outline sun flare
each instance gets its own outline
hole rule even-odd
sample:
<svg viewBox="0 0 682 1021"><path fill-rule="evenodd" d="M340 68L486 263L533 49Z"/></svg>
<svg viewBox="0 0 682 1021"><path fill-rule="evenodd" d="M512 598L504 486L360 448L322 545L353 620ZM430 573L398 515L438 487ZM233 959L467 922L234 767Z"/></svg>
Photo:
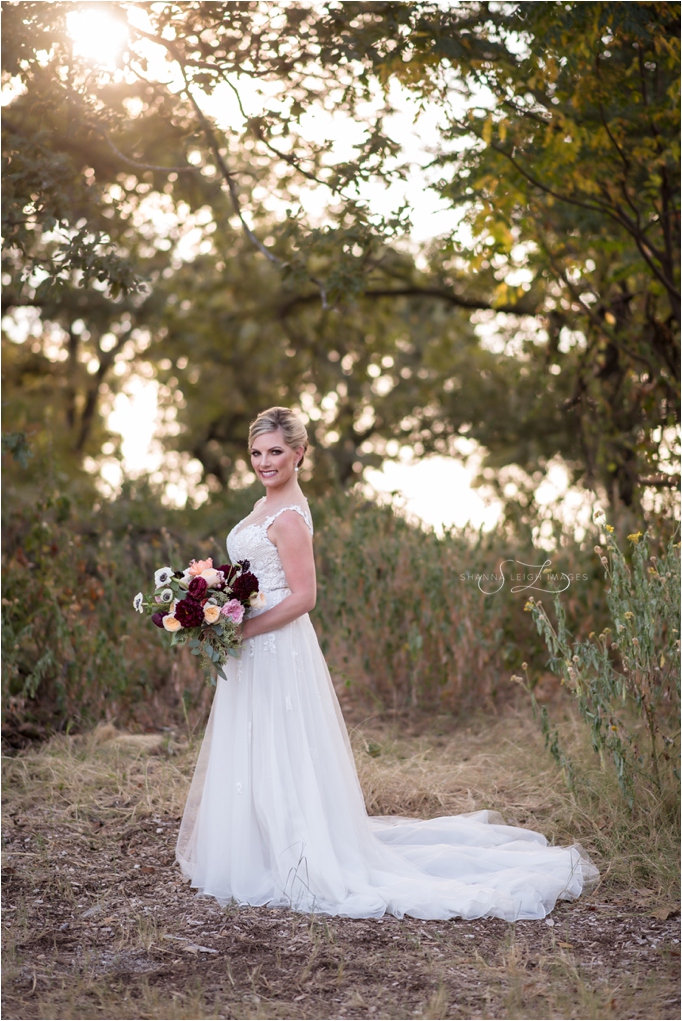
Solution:
<svg viewBox="0 0 682 1021"><path fill-rule="evenodd" d="M73 42L75 54L91 62L108 67L113 67L128 37L128 28L124 22L105 11L90 9L83 11L76 11L67 15L67 28Z"/></svg>

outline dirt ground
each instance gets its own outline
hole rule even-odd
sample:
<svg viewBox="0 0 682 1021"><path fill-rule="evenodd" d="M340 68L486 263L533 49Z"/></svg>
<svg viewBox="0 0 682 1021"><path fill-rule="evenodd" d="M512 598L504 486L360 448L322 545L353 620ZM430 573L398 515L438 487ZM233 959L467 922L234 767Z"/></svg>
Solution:
<svg viewBox="0 0 682 1021"><path fill-rule="evenodd" d="M89 740L63 739L49 747L5 759L4 862L4 1019L245 1018L279 1019L538 1018L679 1018L680 913L651 889L628 890L609 878L589 897L558 906L549 919L511 925L491 918L476 921L362 920L316 917L265 908L220 908L213 900L196 896L182 879L172 857L181 810L197 747L167 737L126 737L110 729ZM448 790L445 778L454 775L445 808L489 807L480 791L480 760L490 752L484 735L461 736L457 743L464 772L449 770L423 739L405 739L399 749L354 735L363 784L389 800L400 789ZM551 815L553 803L523 792L521 778L506 793L514 817ZM439 814L434 804L424 814Z"/></svg>

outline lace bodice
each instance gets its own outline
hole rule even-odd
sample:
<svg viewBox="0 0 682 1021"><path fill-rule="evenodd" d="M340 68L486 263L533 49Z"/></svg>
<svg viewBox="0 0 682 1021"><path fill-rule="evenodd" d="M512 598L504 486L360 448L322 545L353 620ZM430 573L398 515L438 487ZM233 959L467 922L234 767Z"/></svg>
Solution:
<svg viewBox="0 0 682 1021"><path fill-rule="evenodd" d="M258 578L260 590L266 593L277 592L287 589L286 577L276 547L267 536L268 529L277 517L285 511L292 510L300 514L313 535L313 526L309 510L295 503L281 509L261 522L244 525L242 520L230 531L226 542L228 554L233 563L246 559L250 560L250 569Z"/></svg>

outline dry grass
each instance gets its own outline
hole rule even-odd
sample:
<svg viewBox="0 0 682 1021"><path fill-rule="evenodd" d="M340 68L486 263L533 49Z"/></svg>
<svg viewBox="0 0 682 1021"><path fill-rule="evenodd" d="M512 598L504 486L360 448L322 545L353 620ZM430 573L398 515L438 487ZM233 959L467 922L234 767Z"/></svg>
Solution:
<svg viewBox="0 0 682 1021"><path fill-rule="evenodd" d="M175 835L198 746L196 735L122 735L109 725L77 738L58 737L43 747L5 760L5 1018L273 1018L677 1018L679 937L676 920L676 833L662 806L651 806L658 815L632 822L625 818L599 769L585 769L586 790L578 801L567 793L530 717L512 712L503 719L480 719L456 730L445 716L416 727L413 719L380 724L367 719L351 733L370 812L428 815L495 807L510 822L541 829L556 841L578 840L595 857L605 880L589 898L558 907L550 921L508 924L492 919L467 922L326 919L264 909L221 909L212 900L197 898L181 880L172 859ZM574 755L579 755L580 733L569 720L564 727Z"/></svg>

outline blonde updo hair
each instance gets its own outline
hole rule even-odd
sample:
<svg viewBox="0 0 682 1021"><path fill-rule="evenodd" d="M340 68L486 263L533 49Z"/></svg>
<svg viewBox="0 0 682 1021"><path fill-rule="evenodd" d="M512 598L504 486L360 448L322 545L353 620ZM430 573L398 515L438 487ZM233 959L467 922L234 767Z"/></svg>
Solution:
<svg viewBox="0 0 682 1021"><path fill-rule="evenodd" d="M259 435L281 429L285 442L292 450L302 446L304 450L304 456L308 446L308 437L306 429L302 422L290 409L282 407L273 407L260 413L250 425L248 441L250 447ZM304 457L301 458L296 467L300 467Z"/></svg>

